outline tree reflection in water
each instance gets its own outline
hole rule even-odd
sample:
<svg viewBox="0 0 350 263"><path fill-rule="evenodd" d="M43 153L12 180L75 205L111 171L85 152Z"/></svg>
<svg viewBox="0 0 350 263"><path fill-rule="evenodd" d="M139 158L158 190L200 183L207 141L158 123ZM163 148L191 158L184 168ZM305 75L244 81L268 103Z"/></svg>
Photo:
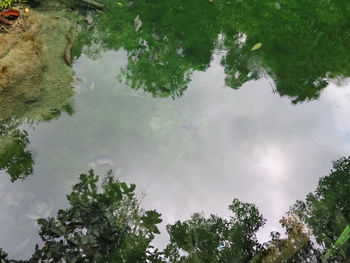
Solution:
<svg viewBox="0 0 350 263"><path fill-rule="evenodd" d="M128 52L128 63L120 77L133 88L146 90L156 96L181 96L188 87L193 71L205 71L209 66L215 52L220 50L225 52L222 61L226 75L226 85L238 90L247 81L269 76L274 80L276 90L281 95L289 96L295 103L319 98L321 90L327 86L330 81L341 84L341 79L350 75L350 43L350 26L348 18L350 14L350 2L345 0L335 1L260 1L256 0L240 1L215 1L211 3L199 0L188 1L182 0L172 1L168 0L136 1L105 1L106 9L97 20L96 28L85 31L75 45L74 54L79 57L84 47L85 52L91 56L102 51L124 49ZM141 19L142 24L137 33L134 27L134 21L137 16ZM256 43L262 43L262 47L254 51L250 50ZM88 50L86 46L94 47Z"/></svg>
<svg viewBox="0 0 350 263"><path fill-rule="evenodd" d="M41 260L50 260L56 262L246 262L322 262L348 262L350 255L350 244L347 236L339 246L332 247L350 221L349 209L350 205L350 157L336 161L330 174L320 179L316 191L307 195L306 200L297 202L280 222L286 230L287 238L282 238L278 232L272 232L270 241L263 244L259 243L255 234L264 225L265 220L255 205L241 202L235 198L229 207L232 212L232 216L228 220L212 214L208 219L196 212L189 220L176 222L167 226L170 242L164 251L159 251L150 244L159 231L157 225L162 221L159 213L154 210L146 211L141 208L139 200L135 194L135 184L128 185L113 178L111 172L105 177L101 188L97 186L99 179L92 170L87 174L80 174L80 182L73 186L73 191L67 197L70 206L64 210L59 210L56 218L38 219L40 227L39 235L45 243L42 248L37 247L31 259L25 262L37 262ZM4 262L17 262L7 260L6 253L0 249L0 258Z"/></svg>
<svg viewBox="0 0 350 263"><path fill-rule="evenodd" d="M18 128L22 123L22 121L18 119L8 119L4 120L0 120L0 171L5 170L10 176L11 183L19 179L23 180L34 173L35 159L35 155L33 151L29 149L30 142L28 136L28 132L25 130L21 130ZM67 113L70 117L74 112L71 102L63 105L61 109L53 108L42 113L34 119L27 119L25 122L29 124L43 122L48 122L55 119L58 119L62 113Z"/></svg>
<svg viewBox="0 0 350 263"><path fill-rule="evenodd" d="M16 129L5 135L1 136L0 165L0 170L5 170L9 174L11 178L11 183L19 179L25 180L24 179L33 173L33 168L35 164L34 160L34 156L33 152L28 149L29 140L27 132Z"/></svg>

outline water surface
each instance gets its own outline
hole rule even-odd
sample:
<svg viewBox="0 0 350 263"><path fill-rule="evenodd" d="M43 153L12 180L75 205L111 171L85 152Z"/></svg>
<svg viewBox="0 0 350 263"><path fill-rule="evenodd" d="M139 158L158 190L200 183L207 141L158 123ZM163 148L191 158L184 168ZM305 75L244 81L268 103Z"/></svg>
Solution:
<svg viewBox="0 0 350 263"><path fill-rule="evenodd" d="M65 196L76 181L78 174L92 168L101 174L112 168L117 177L124 181L136 183L139 191L146 194L142 204L147 208L156 209L163 214L164 224L172 223L177 219L187 218L195 211L228 215L227 206L235 196L243 201L256 203L269 222L259 236L262 240L266 239L270 230L278 229L278 220L296 199L303 199L307 193L314 189L320 176L327 174L331 167L331 161L350 153L350 124L347 120L347 113L350 109L350 91L347 86L327 88L318 101L293 105L289 98L282 98L274 92L273 81L267 78L246 83L242 89L234 91L226 86L223 80L224 70L220 63L220 55L216 56L207 72L195 72L185 95L178 99L164 98L154 98L146 93L132 90L115 79L119 69L127 63L125 50L115 52L105 52L95 61L82 56L75 65L76 75L82 80L76 86L75 112L73 116L64 115L57 120L37 125L33 128L21 126L29 132L30 148L35 154L34 174L22 182L11 183L7 174L1 171L1 207L2 211L0 233L0 244L13 255L29 256L37 240L34 218L56 215L56 210L65 206ZM157 242L161 246L165 244L167 238L164 234Z"/></svg>
<svg viewBox="0 0 350 263"><path fill-rule="evenodd" d="M152 12L147 9L147 4L136 3L137 8L128 7L121 17L114 8L95 29L86 32L87 36L77 47L78 60L73 64L78 81L74 84L75 98L71 103L74 110L66 110L69 114L54 114L55 120L32 124L23 124L18 129L28 131L28 141L22 147L31 160L24 182L12 176L12 182L6 169L0 170L0 246L16 258L29 257L39 240L35 220L40 217L55 216L58 209L67 206L65 195L69 193L79 174L92 168L103 175L111 168L118 179L136 184L139 193L146 193L142 203L145 208L158 210L163 216L162 233L166 224L189 217L195 210L228 216L227 207L235 196L242 201L255 203L268 221L264 229L258 234L261 241L267 240L270 231L279 229L278 221L293 203L315 189L319 178L329 172L333 160L350 154L350 123L347 116L350 111L350 98L347 43L348 33L344 28L344 16L341 12L332 20L325 19L330 13L324 12L320 16L308 14L308 8L299 11L298 6L258 5L243 5L235 9L223 4L202 7L203 15L199 15L196 8L182 2L171 8L168 2L155 4ZM136 33L132 22L137 14L141 14L142 26ZM165 233L155 241L160 248L168 241ZM262 41L262 48L251 52L252 46ZM183 10L191 10L197 14L183 16ZM235 19L231 17L229 10L237 10ZM292 17L298 22L290 25ZM257 16L248 16L256 11Z"/></svg>

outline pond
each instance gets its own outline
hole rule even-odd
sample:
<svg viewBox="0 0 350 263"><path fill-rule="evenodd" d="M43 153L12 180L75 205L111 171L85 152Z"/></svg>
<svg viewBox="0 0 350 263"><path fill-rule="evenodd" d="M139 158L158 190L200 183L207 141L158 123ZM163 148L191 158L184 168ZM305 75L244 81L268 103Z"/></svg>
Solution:
<svg viewBox="0 0 350 263"><path fill-rule="evenodd" d="M343 5L350 6L344 1L321 12L318 1L304 4L268 1L224 2L215 1L211 3L204 1L178 1L176 5L171 1L156 1L115 4L96 20L96 25L84 32L73 48L75 59L73 66L77 80L73 83L75 95L70 101L70 109L49 121L22 124L16 128L22 135L23 145L21 154L29 158L29 170L25 173L21 167L0 170L0 246L14 259L30 258L36 243L42 244L37 234L36 218L55 216L58 210L67 206L66 196L78 179L78 175L92 168L99 174L105 174L111 169L118 180L136 184L138 194L144 193L141 204L145 209L155 209L162 214L161 232L166 234L165 225L190 218L193 212L214 213L227 218L230 214L227 207L234 198L257 205L268 222L258 233L259 242L268 241L270 231L281 230L279 220L296 200L303 200L308 193L314 191L320 177L327 175L331 169L333 161L350 154L350 86L348 77L350 72L350 34ZM164 248L169 237L162 233L154 242L158 248Z"/></svg>

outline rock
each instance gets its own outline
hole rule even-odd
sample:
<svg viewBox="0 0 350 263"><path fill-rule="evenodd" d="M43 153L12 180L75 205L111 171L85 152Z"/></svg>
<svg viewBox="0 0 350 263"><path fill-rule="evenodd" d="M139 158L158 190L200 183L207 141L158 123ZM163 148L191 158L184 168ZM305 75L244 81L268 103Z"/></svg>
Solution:
<svg viewBox="0 0 350 263"><path fill-rule="evenodd" d="M62 56L69 47L71 30L72 25L76 24L74 20L67 19L64 11L49 11L44 13L33 10L29 13L23 12L19 18L13 22L8 34L0 34L0 122L5 119L11 118L22 119L26 118L31 119L39 118L41 112L47 111L52 108L61 108L73 94L70 84L73 78L73 70L67 66L65 61Z"/></svg>

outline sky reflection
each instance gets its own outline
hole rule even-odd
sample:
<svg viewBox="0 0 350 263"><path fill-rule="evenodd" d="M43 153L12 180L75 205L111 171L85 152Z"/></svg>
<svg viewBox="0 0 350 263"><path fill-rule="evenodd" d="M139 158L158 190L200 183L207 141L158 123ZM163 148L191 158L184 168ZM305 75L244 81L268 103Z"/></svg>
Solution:
<svg viewBox="0 0 350 263"><path fill-rule="evenodd" d="M53 122L40 124L33 129L23 126L29 133L30 146L37 154L35 161L34 174L22 182L10 183L8 175L0 171L0 208L2 212L0 219L0 246L16 259L30 256L38 240L35 225L35 218L55 215L57 210L66 205L65 196L78 179L78 174L92 168L101 174L112 168L117 177L124 181L136 183L138 191L146 194L142 203L146 209L155 209L162 213L163 225L161 232L165 233L164 226L177 220L188 218L194 211L203 211L207 214L214 213L224 216L229 214L227 207L235 196L242 201L255 203L268 221L259 238L266 241L270 231L280 229L278 221L296 199L303 199L307 193L315 189L319 177L327 174L332 166L331 161L350 153L350 124L348 120L350 91L346 82L341 87L331 84L321 92L320 100L293 105L288 97L282 97L273 92L274 86L272 79L246 82L240 90L233 90L225 85L224 69L220 64L220 56L215 56L210 68L205 72L195 72L188 89L182 97L175 100L154 98L143 92L133 90L118 82L116 76L127 62L126 53L121 50L117 52L105 52L95 62L83 55L75 65L76 75L81 80L76 86L77 91L74 116L70 117L65 115ZM163 235L156 242L160 247L166 243L167 236Z"/></svg>

